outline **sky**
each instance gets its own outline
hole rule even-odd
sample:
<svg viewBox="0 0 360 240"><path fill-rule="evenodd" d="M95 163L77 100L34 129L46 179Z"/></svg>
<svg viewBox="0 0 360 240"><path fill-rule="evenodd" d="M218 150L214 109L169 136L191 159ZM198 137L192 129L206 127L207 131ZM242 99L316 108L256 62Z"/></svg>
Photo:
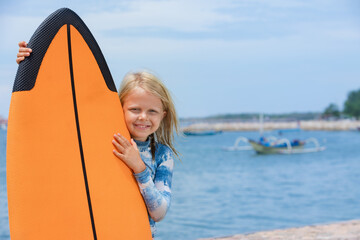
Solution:
<svg viewBox="0 0 360 240"><path fill-rule="evenodd" d="M126 73L145 69L156 73L169 89L173 96L179 117L202 117L220 114L255 113L322 112L331 102L337 104L341 110L349 92L360 89L360 1L356 0L151 0L114 0L102 1L90 0L72 1L60 0L53 1L45 0L0 0L0 116L7 117L10 103L12 87L18 66L15 61L19 42L23 40L28 41L36 29L46 17L59 8L68 7L77 13L84 21L95 37L104 55L117 87Z"/></svg>

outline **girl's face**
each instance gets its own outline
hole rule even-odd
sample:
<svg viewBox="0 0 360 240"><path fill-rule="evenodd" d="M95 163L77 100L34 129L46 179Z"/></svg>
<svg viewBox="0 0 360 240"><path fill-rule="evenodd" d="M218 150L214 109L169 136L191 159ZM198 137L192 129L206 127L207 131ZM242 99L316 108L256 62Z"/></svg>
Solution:
<svg viewBox="0 0 360 240"><path fill-rule="evenodd" d="M129 93L124 99L123 104L123 108L125 120L128 129L132 138L139 141L146 141L149 135L155 132L159 128L160 124L166 113L163 109L162 101L156 96L141 88L142 87L137 87L132 90Z"/></svg>

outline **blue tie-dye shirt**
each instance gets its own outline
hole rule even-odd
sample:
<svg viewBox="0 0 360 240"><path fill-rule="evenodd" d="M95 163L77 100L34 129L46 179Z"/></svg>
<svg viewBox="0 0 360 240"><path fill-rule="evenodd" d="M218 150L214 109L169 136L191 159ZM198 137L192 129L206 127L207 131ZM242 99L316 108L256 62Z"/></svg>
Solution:
<svg viewBox="0 0 360 240"><path fill-rule="evenodd" d="M156 231L156 227L155 222L162 220L165 216L170 206L171 196L171 186L173 171L174 159L173 151L168 147L162 144L156 143L155 160L152 159L150 147L150 142L149 140L145 142L135 141L139 150L141 158L146 165L146 169L142 172L134 175L138 183L142 195L146 204L148 212L152 235L154 238Z"/></svg>

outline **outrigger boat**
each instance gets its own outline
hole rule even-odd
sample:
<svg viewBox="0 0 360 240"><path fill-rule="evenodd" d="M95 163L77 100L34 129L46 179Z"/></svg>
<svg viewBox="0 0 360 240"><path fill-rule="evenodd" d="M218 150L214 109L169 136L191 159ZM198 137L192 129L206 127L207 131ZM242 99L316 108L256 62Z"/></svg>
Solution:
<svg viewBox="0 0 360 240"><path fill-rule="evenodd" d="M296 139L291 141L287 139L283 139L277 140L278 139L273 140L269 140L265 137L261 137L259 141L256 141L249 139L249 142L254 150L259 154L267 154L280 153L284 150L288 150L301 149L304 147L305 143L304 141L300 141Z"/></svg>
<svg viewBox="0 0 360 240"><path fill-rule="evenodd" d="M301 141L296 139L291 141L288 141L290 140L284 138L279 140L275 139L276 140L269 140L265 137L261 137L259 141L256 141L249 139L249 142L255 151L260 154L264 154L281 153L278 151L289 150L296 150L301 149L305 146L305 141Z"/></svg>
<svg viewBox="0 0 360 240"><path fill-rule="evenodd" d="M314 138L310 138L303 141L297 139L290 141L289 139L283 138L279 139L273 136L265 137L263 135L264 130L263 127L263 114L260 114L259 121L260 119L260 127L259 131L261 136L258 142L244 137L238 137L235 142L234 146L228 147L223 148L229 151L242 151L254 149L256 153L261 154L285 154L306 153L317 152L322 151L326 149L324 146L320 146L318 141ZM285 132L297 132L302 130L298 127L294 129L279 129L279 134L281 135ZM310 146L313 145L313 147Z"/></svg>
<svg viewBox="0 0 360 240"><path fill-rule="evenodd" d="M244 137L239 137L235 142L234 146L225 148L226 150L231 151L241 151L254 149L256 153L261 154L291 154L306 153L317 152L325 150L325 146L320 146L316 138L310 138L306 140L302 141L296 139L291 141L285 138L279 139L275 137L271 136L266 138L262 136L259 141L255 141ZM310 145L313 144L313 147L305 147L306 145ZM241 145L240 142L246 143ZM251 145L245 145L249 143Z"/></svg>
<svg viewBox="0 0 360 240"><path fill-rule="evenodd" d="M249 142L255 151L259 154L287 154L304 153L317 152L325 150L325 146L320 146L318 142L315 138L310 138L304 141L297 140L297 139L290 141L286 138L271 140L261 137L258 142L249 139ZM306 148L304 146L310 143L314 143L314 147Z"/></svg>

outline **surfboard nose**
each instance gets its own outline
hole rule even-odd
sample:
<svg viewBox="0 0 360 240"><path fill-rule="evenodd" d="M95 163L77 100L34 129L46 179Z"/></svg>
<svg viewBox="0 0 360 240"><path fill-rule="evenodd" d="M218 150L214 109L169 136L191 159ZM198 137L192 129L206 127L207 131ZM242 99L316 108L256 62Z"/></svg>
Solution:
<svg viewBox="0 0 360 240"><path fill-rule="evenodd" d="M20 63L16 75L12 92L21 91L29 91L34 87L39 70L41 64L49 46L57 33L63 26L68 24L74 26L82 35L95 57L103 76L103 79L110 91L116 92L117 91L111 74L100 48L92 34L81 18L73 11L68 8L61 8L49 15L36 30L29 42L27 46L33 50L30 56Z"/></svg>

